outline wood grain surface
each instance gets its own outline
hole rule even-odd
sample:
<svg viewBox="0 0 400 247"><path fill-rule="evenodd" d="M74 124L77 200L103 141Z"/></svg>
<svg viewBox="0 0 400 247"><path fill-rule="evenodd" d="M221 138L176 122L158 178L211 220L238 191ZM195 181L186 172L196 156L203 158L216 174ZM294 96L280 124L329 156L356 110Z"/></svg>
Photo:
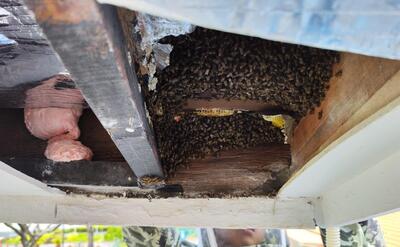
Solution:
<svg viewBox="0 0 400 247"><path fill-rule="evenodd" d="M400 68L400 61L377 58L347 53L341 53L341 62L334 67L334 75L330 81L330 88L326 96L320 107L315 110L314 114L310 114L303 118L295 129L292 144L292 170L295 171L301 167L321 150L338 137L332 138L337 131L343 126L373 97L388 81ZM353 123L340 133L342 133L357 123ZM371 110L367 115L373 114Z"/></svg>

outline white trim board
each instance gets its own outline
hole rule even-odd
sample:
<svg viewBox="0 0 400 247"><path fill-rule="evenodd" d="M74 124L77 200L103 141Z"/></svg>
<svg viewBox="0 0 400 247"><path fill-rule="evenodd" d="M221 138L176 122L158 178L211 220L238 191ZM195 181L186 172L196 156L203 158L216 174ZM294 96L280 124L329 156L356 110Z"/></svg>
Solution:
<svg viewBox="0 0 400 247"><path fill-rule="evenodd" d="M5 195L12 195L16 196L27 195L42 196L63 195L64 193L57 189L47 187L46 185L18 171L4 163L0 161L0 196Z"/></svg>
<svg viewBox="0 0 400 247"><path fill-rule="evenodd" d="M305 198L284 200L264 197L234 198L219 199L215 198L206 198L190 199L186 198L146 199L109 198L103 197L91 198L86 196L70 195L59 197L24 196L0 196L0 222L15 222L24 223L29 222L48 223L83 224L91 223L96 224L140 225L151 226L181 226L204 227L244 228L248 227L265 228L311 228L315 226L313 219L314 211L311 201Z"/></svg>
<svg viewBox="0 0 400 247"><path fill-rule="evenodd" d="M324 193L322 197L317 203L316 210L318 217L316 217L319 225L324 226L340 225L359 221L374 216L386 213L400 208L400 185L399 181L400 169L400 150L384 160L343 184L331 190Z"/></svg>
<svg viewBox="0 0 400 247"><path fill-rule="evenodd" d="M302 197L319 198L316 202L316 223L323 226L340 225L355 222L376 215L395 210L400 208L399 183L395 180L400 174L399 164L400 160L400 98L398 98L339 138L311 160L285 184L277 196L283 198L295 198Z"/></svg>

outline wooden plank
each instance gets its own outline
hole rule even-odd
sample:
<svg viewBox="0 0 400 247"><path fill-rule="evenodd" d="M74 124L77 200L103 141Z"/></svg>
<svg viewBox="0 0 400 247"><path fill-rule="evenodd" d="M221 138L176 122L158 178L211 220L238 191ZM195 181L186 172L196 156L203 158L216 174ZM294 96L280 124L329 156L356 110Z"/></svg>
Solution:
<svg viewBox="0 0 400 247"><path fill-rule="evenodd" d="M372 95L365 104L361 107L344 123L339 127L331 137L327 139L323 145L321 145L317 152L321 151L325 148L331 143L366 119L398 98L400 98L400 70L395 75L388 80L383 86Z"/></svg>
<svg viewBox="0 0 400 247"><path fill-rule="evenodd" d="M38 21L54 48L61 57L65 65L81 90L86 100L121 152L138 177L149 175L164 176L159 162L152 132L147 123L144 107L137 80L128 62L123 37L114 8L110 6L99 6L94 0L88 1L76 1L72 0L62 1L26 0L28 4L35 14Z"/></svg>
<svg viewBox="0 0 400 247"><path fill-rule="evenodd" d="M292 153L293 171L297 170L313 157L321 150L334 140L332 137L338 129L342 126L388 81L400 68L400 61L369 57L346 53L342 53L340 64L336 65L334 69L334 76L330 82L330 88L325 99L322 103L320 107L316 108L314 114L310 114L303 118L295 129L292 144Z"/></svg>
<svg viewBox="0 0 400 247"><path fill-rule="evenodd" d="M290 146L282 144L271 144L266 146L241 150L222 151L218 157L208 156L203 159L195 160L188 164L188 169L181 169L176 171L175 175L166 181L169 183L182 185L185 192L193 192L207 194L211 196L219 195L245 195L262 195L272 194L278 190L287 180L289 176L289 169L291 157L290 152Z"/></svg>
<svg viewBox="0 0 400 247"><path fill-rule="evenodd" d="M266 113L271 112L275 113L277 112L282 113L283 111L279 106L266 102L262 101L250 100L237 100L215 99L211 100L205 99L188 99L183 106L183 110L193 110L202 108L205 109L216 108L223 109L242 110L260 112L264 112Z"/></svg>
<svg viewBox="0 0 400 247"><path fill-rule="evenodd" d="M135 176L126 162L93 161L86 161L86 160L70 162L54 162L50 160L37 158L0 158L0 160L17 170L47 184L62 186L69 185L83 185L106 186L124 186L128 187L137 186L137 182Z"/></svg>
<svg viewBox="0 0 400 247"><path fill-rule="evenodd" d="M37 222L72 224L84 224L129 225L139 225L163 227L183 226L190 227L249 228L311 228L315 227L313 219L313 208L311 199L303 198L289 200L280 198L257 197L223 198L196 198L192 199L175 197L175 198L157 198L152 197L138 198L115 197L76 195L72 194L60 197L20 196L0 196L0 222L18 222L22 223Z"/></svg>

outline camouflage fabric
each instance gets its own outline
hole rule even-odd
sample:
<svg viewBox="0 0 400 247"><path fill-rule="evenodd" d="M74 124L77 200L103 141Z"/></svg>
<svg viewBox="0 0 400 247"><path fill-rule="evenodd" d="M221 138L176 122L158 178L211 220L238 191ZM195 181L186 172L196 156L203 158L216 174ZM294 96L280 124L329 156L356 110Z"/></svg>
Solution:
<svg viewBox="0 0 400 247"><path fill-rule="evenodd" d="M341 227L340 230L341 243L341 247L385 247L383 236L380 229L379 225L375 219L371 219L369 220ZM321 229L321 235L325 246L326 233L325 229Z"/></svg>
<svg viewBox="0 0 400 247"><path fill-rule="evenodd" d="M162 246L169 247L173 247L182 246L180 243L180 238L179 233L173 228L168 228L146 227L131 226L129 227L124 227L123 230L124 239L128 247L158 247Z"/></svg>
<svg viewBox="0 0 400 247"><path fill-rule="evenodd" d="M139 227L132 226L123 228L124 238L128 246L129 247L194 247L196 246L180 239L179 232L172 228ZM385 246L382 233L376 220L371 219L369 220L354 224L341 227L341 247L383 247ZM265 242L260 244L246 247L289 247L287 238L285 234L282 234L282 231L278 229L272 229L267 231L266 229ZM201 229L202 247L210 247L207 233L205 229ZM325 229L321 229L321 234L325 246L326 233ZM221 247L228 247L226 246L218 246Z"/></svg>
<svg viewBox="0 0 400 247"><path fill-rule="evenodd" d="M123 229L124 239L128 247L191 247L195 247L195 245L181 240L178 232L173 228L140 227L134 226L124 227ZM281 230L277 229L272 229L270 230L266 230L266 242L256 245L248 246L245 247L287 247L281 244L283 243L282 237ZM207 233L205 229L201 229L202 247L210 247ZM229 247L227 246L218 246L221 247ZM289 241L283 241L287 243Z"/></svg>

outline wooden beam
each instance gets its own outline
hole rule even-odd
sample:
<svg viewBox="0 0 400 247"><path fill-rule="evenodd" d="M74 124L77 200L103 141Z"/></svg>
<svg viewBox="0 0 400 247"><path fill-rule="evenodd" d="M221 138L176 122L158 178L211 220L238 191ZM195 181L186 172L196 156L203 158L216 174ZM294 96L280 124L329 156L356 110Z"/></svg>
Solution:
<svg viewBox="0 0 400 247"><path fill-rule="evenodd" d="M389 79L400 70L400 61L377 58L347 53L342 53L340 63L335 66L333 76L330 81L330 88L321 106L315 109L314 114L310 114L303 118L295 129L292 141L292 153L293 171L297 171L316 155L341 135L336 135L335 132L349 121L377 91L384 86ZM352 123L345 131L343 128L341 134L348 130L357 123ZM374 112L370 112L368 116Z"/></svg>
<svg viewBox="0 0 400 247"><path fill-rule="evenodd" d="M212 156L208 156L203 159L195 160L188 164L188 169L178 169L172 178L167 179L167 183L176 184L180 184L185 192L194 193L207 194L211 196L220 195L270 195L278 191L283 184L289 179L289 169L291 158L289 145L279 144L272 144L261 147L252 148L241 150L222 151L218 157Z"/></svg>
<svg viewBox="0 0 400 247"><path fill-rule="evenodd" d="M141 225L163 227L208 227L231 228L311 228L315 227L312 200L307 198L290 199L259 197L221 198L160 198L148 197L142 198L108 197L97 195L92 197L85 195L68 195L60 197L36 196L0 196L0 222L18 222L22 223L37 222L72 224L88 224L86 223L113 225Z"/></svg>
<svg viewBox="0 0 400 247"><path fill-rule="evenodd" d="M138 82L128 61L120 25L114 8L110 6L99 6L94 0L86 1L80 1L70 0L64 1L26 0L27 3L35 14L38 22L55 50L61 57L63 62L71 74L77 85L81 90L87 102L114 141L124 157L138 177L148 175L163 176L162 170L159 163L153 135L146 118L143 101L139 89Z"/></svg>
<svg viewBox="0 0 400 247"><path fill-rule="evenodd" d="M211 100L205 99L188 99L183 106L183 110L194 110L202 108L205 109L215 108L233 110L242 110L259 112L263 112L267 113L272 112L276 113L277 112L281 113L284 111L277 105L262 101L252 100L235 100L215 99Z"/></svg>
<svg viewBox="0 0 400 247"><path fill-rule="evenodd" d="M31 135L25 127L22 109L0 109L0 136L0 160L22 172L45 183L72 185L84 185L133 186L132 173L130 168L113 142L94 114L89 109L84 111L78 123L82 133L80 139L82 143L92 149L94 154L92 162L86 161L73 162L66 164L53 162L45 159L43 154L47 143ZM236 150L222 152L218 158L209 156L204 159L195 160L187 165L191 168L178 170L175 176L166 181L168 186L181 185L185 194L196 196L201 194L216 197L222 195L263 195L275 193L287 179L290 162L290 149L288 145L272 144L271 145L243 150ZM53 172L49 175L49 169Z"/></svg>
<svg viewBox="0 0 400 247"><path fill-rule="evenodd" d="M21 172L27 175L47 184L61 186L81 185L104 186L123 186L128 187L137 186L137 182L135 176L126 162L93 161L85 161L87 160L68 162L55 162L50 160L37 158L0 158L1 161Z"/></svg>

